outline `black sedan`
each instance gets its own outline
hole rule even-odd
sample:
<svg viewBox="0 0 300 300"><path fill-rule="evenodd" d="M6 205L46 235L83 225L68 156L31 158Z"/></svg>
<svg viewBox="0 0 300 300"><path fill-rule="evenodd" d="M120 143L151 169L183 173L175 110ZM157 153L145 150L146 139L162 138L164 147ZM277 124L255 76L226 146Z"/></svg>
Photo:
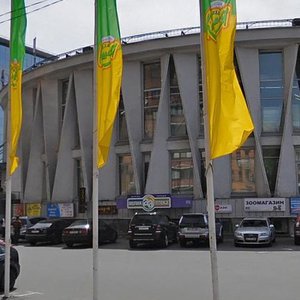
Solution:
<svg viewBox="0 0 300 300"><path fill-rule="evenodd" d="M82 244L92 246L92 221L88 219L84 220L78 220L73 223L67 227L63 230L62 239L65 244L69 247L71 247L75 244ZM107 242L115 242L118 236L117 231L103 221L99 219L98 227L98 231L99 237L98 235L99 244Z"/></svg>
<svg viewBox="0 0 300 300"><path fill-rule="evenodd" d="M27 243L28 241L31 245L35 245L39 242L50 242L54 244L59 244L62 240L62 233L64 229L65 228L75 221L75 219L73 218L63 219L65 218L62 218L58 219L49 219L43 220L37 223L33 226L27 229L25 236Z"/></svg>
<svg viewBox="0 0 300 300"><path fill-rule="evenodd" d="M11 247L10 250L10 290L13 289L16 280L20 273L19 255L17 250L13 247ZM0 244L0 291L3 291L5 282L4 281L5 276L4 272L5 266L5 243L1 241Z"/></svg>

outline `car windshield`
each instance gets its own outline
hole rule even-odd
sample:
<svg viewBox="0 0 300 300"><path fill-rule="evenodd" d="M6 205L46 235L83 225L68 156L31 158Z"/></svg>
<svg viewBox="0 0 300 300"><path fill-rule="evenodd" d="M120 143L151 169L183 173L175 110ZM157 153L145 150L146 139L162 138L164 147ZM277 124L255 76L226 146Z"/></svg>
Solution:
<svg viewBox="0 0 300 300"><path fill-rule="evenodd" d="M180 222L180 226L185 226L190 225L202 227L206 227L206 223L204 217L204 215L184 215L181 220Z"/></svg>
<svg viewBox="0 0 300 300"><path fill-rule="evenodd" d="M47 228L49 227L54 223L48 220L44 220L46 221L42 221L37 223L30 228Z"/></svg>
<svg viewBox="0 0 300 300"><path fill-rule="evenodd" d="M147 225L156 224L157 222L157 217L153 215L137 215L133 217L131 224L140 225Z"/></svg>
<svg viewBox="0 0 300 300"><path fill-rule="evenodd" d="M85 225L89 224L89 221L88 220L80 219L82 220L77 220L70 225L71 226Z"/></svg>
<svg viewBox="0 0 300 300"><path fill-rule="evenodd" d="M240 228L241 227L267 227L267 223L266 220L246 220L242 221Z"/></svg>

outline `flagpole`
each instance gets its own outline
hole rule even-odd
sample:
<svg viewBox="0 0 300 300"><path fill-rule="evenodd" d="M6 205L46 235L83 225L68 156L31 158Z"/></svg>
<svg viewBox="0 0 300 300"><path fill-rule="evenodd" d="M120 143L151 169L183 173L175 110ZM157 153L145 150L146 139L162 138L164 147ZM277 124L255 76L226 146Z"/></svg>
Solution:
<svg viewBox="0 0 300 300"><path fill-rule="evenodd" d="M216 234L215 219L214 191L213 176L213 172L211 156L210 149L209 130L208 107L207 89L206 72L205 52L204 41L204 27L203 12L203 8L202 4L203 0L199 0L200 12L200 42L201 60L202 76L203 96L204 118L205 147L206 159L206 166L207 200L208 219L209 233L209 243L210 251L211 269L213 298L213 300L219 300L219 284L218 275L217 252Z"/></svg>
<svg viewBox="0 0 300 300"><path fill-rule="evenodd" d="M99 171L97 165L98 141L97 136L98 132L97 130L98 126L97 121L98 112L97 97L97 39L98 29L97 22L98 2L99 1L95 0L95 19L94 42L94 69L93 67L94 73L93 98L94 99L93 122L93 184L92 201L93 235L93 300L98 300L98 268L99 264L98 257L98 188L98 181Z"/></svg>

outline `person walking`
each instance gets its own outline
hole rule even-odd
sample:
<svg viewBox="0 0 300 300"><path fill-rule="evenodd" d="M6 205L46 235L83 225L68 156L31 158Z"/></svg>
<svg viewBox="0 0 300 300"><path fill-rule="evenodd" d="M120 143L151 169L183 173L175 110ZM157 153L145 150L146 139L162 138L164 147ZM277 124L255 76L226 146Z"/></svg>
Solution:
<svg viewBox="0 0 300 300"><path fill-rule="evenodd" d="M15 220L12 222L13 230L14 230L12 238L12 242L15 244L17 244L20 236L20 232L22 225L22 223L19 217L20 216L16 216Z"/></svg>

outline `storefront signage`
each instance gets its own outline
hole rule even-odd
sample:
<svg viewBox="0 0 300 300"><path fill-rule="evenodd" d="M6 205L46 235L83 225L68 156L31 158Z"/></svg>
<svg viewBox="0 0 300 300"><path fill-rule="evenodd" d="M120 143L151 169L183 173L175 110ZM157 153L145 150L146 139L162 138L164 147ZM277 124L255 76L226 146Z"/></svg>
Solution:
<svg viewBox="0 0 300 300"><path fill-rule="evenodd" d="M26 206L26 215L29 217L37 217L41 216L41 204L39 203L27 203Z"/></svg>
<svg viewBox="0 0 300 300"><path fill-rule="evenodd" d="M171 197L168 195L152 195L148 194L150 195L138 196L133 196L129 198L127 198L127 208L130 209L142 209L145 211L149 212L155 210L153 209L167 208L171 208Z"/></svg>
<svg viewBox="0 0 300 300"><path fill-rule="evenodd" d="M261 212L265 211L272 212L280 211L284 212L285 210L285 198L245 198L244 201L244 210L247 212L253 212L257 211Z"/></svg>
<svg viewBox="0 0 300 300"><path fill-rule="evenodd" d="M47 205L47 216L50 217L74 217L74 207L73 203L52 203Z"/></svg>
<svg viewBox="0 0 300 300"><path fill-rule="evenodd" d="M118 211L116 205L102 205L98 207L98 211L100 215L114 215L118 214Z"/></svg>
<svg viewBox="0 0 300 300"><path fill-rule="evenodd" d="M290 211L291 215L296 215L300 214L300 200L299 196L298 198L294 197L296 198L291 198L290 201Z"/></svg>
<svg viewBox="0 0 300 300"><path fill-rule="evenodd" d="M218 213L232 213L232 205L230 204L220 204L216 203L215 206L215 212Z"/></svg>

